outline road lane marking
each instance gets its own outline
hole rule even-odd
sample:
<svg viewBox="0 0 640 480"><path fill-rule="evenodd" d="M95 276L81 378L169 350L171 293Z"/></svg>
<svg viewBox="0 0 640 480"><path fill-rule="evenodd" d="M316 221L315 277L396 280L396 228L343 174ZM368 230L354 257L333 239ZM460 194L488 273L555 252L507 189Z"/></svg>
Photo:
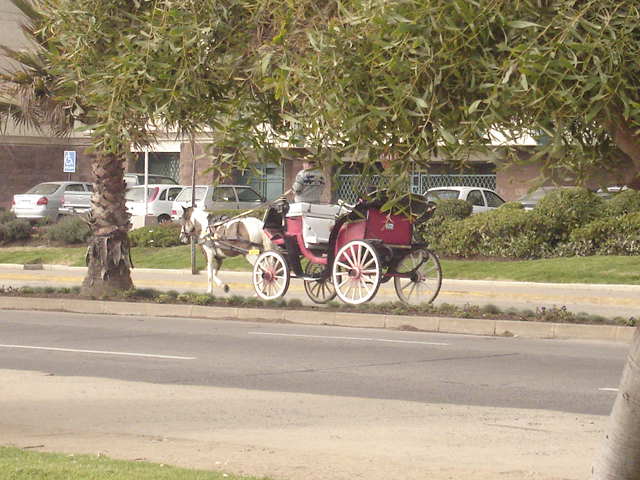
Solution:
<svg viewBox="0 0 640 480"><path fill-rule="evenodd" d="M110 355L129 356L151 358L153 358L183 360L195 360L196 357L175 356L169 355L149 354L143 353L121 352L90 350L76 349L51 347L16 345L6 345L0 344L0 348L30 349L35 350L57 351L62 352L82 353L99 354Z"/></svg>
<svg viewBox="0 0 640 480"><path fill-rule="evenodd" d="M617 388L603 387L605 388L601 388L597 389L600 391L613 392L617 392L620 390Z"/></svg>
<svg viewBox="0 0 640 480"><path fill-rule="evenodd" d="M393 343L416 344L442 346L449 346L449 343L435 342L413 341L402 340L382 339L367 337L357 337L335 336L306 335L302 334L287 334L281 333L259 332L247 332L251 335L261 335L278 336L295 337L310 338L327 339L350 340L365 341L382 342Z"/></svg>

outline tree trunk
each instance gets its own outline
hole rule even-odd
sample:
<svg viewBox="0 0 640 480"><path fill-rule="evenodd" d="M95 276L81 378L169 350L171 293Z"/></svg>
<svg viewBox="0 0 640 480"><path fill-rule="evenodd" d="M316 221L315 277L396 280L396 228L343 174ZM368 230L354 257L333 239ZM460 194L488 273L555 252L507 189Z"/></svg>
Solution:
<svg viewBox="0 0 640 480"><path fill-rule="evenodd" d="M623 372L618 394L611 414L602 450L594 465L592 480L640 480L640 327L637 327L627 359L627 363Z"/></svg>
<svg viewBox="0 0 640 480"><path fill-rule="evenodd" d="M102 154L97 157L93 164L94 190L92 198L92 212L90 220L92 234L86 256L88 271L82 286L82 293L86 295L102 297L133 288L130 272L131 265L128 232L130 227L129 216L125 204L125 183L123 178L125 158L112 154Z"/></svg>
<svg viewBox="0 0 640 480"><path fill-rule="evenodd" d="M636 190L640 190L640 136L634 128L629 127L622 117L618 116L617 120L612 120L608 125L608 129L613 140L620 150L628 156L632 163L630 174L628 181L628 186Z"/></svg>

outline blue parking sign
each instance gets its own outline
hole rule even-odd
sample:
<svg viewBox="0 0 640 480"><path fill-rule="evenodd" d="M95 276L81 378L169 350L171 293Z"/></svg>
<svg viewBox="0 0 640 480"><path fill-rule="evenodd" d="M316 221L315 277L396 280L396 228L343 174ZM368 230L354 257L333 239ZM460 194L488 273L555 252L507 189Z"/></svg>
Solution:
<svg viewBox="0 0 640 480"><path fill-rule="evenodd" d="M64 158L63 173L76 173L76 151L64 151Z"/></svg>

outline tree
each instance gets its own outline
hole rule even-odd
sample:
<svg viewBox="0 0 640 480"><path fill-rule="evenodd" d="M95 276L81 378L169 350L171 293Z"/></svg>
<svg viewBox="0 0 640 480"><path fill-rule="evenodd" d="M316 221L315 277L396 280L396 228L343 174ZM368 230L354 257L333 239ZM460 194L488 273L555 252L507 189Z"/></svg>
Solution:
<svg viewBox="0 0 640 480"><path fill-rule="evenodd" d="M303 130L314 129L333 143L354 151L367 145L374 160L390 150L395 158L427 162L438 155L449 155L452 160L465 159L468 153L488 147L493 133L509 139L531 134L546 137L535 159L544 159L548 165L567 168L584 180L594 165L629 170L635 175L633 185L640 187L640 97L639 88L640 9L633 0L516 0L509 2L490 0L405 0L361 2L356 0L315 2L303 0L292 9L273 0L272 9L282 28L281 43L271 45L270 68L265 79L281 96L283 107L294 120L291 125ZM312 125L303 121L313 117ZM399 172L403 162L396 162Z"/></svg>
<svg viewBox="0 0 640 480"><path fill-rule="evenodd" d="M543 159L547 165L572 171L583 182L593 167L606 167L625 175L629 186L640 189L640 5L634 0L379 0L364 2L357 0L299 0L294 6L273 0L270 7L275 23L280 25L279 41L269 44L263 81L276 92L291 129L346 151L366 150L370 162L389 157L396 175L406 175L408 159L426 164L438 155L462 162L470 152L486 151L496 133L509 140L527 134L545 136L533 159ZM594 469L594 479L637 480L640 476L640 331L636 332L611 418L604 449Z"/></svg>
<svg viewBox="0 0 640 480"><path fill-rule="evenodd" d="M259 14L250 3L188 0L177 2L162 0L149 1L107 0L99 2L84 0L53 0L28 2L21 0L21 5L38 21L29 25L29 32L40 47L36 52L43 76L53 88L43 93L42 99L56 106L62 106L72 120L81 119L92 140L94 188L91 223L93 233L87 253L88 273L83 284L83 293L93 295L104 295L131 288L129 244L127 234L130 226L124 200L125 186L123 179L124 164L131 145L146 145L153 141L156 130L172 130L179 136L193 136L204 130L217 132L221 154L219 168L223 169L230 158L239 166L247 159L230 156L229 144L237 151L248 144L261 146L267 130L256 127L273 119L269 105L270 95L264 95L251 84L245 70L249 68L255 42L261 40ZM16 117L18 108L5 108L7 114ZM28 68L27 75L34 79L39 71ZM41 115L34 120L48 123L48 119Z"/></svg>

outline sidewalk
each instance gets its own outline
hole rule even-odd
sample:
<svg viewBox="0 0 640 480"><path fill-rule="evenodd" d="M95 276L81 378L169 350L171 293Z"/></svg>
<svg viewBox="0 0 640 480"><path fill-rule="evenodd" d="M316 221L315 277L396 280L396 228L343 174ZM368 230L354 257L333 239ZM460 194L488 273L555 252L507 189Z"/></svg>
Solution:
<svg viewBox="0 0 640 480"><path fill-rule="evenodd" d="M535 310L540 307L564 307L573 312L581 312L608 317L640 317L640 285L551 284L520 282L461 280L445 279L436 303L484 305L493 304L504 310L510 308ZM42 270L25 270L23 265L0 264L0 285L11 286L55 286L59 287L80 285L86 273L86 267L71 267L51 265L44 265ZM207 287L206 273L193 275L187 270L132 269L132 278L137 288L150 288L166 290L205 292ZM254 296L250 272L221 272L221 277L231 288L229 295ZM305 304L311 304L304 291L302 281L293 278L286 299L298 298ZM390 282L382 285L373 302L387 302L398 300ZM225 296L222 289L214 288L214 296Z"/></svg>
<svg viewBox="0 0 640 480"><path fill-rule="evenodd" d="M501 336L517 336L535 338L579 339L630 342L636 328L606 325L580 325L572 324L436 317L403 316L399 315L346 313L334 311L302 311L287 309L263 309L101 301L54 298L0 297L0 309L25 310L44 310L125 315L186 317L287 322L322 325L399 329L414 329L433 332ZM459 296L463 303L481 304L486 303L500 304L497 299L512 305L522 301L531 303L561 298L583 301L581 309L590 309L598 305L606 309L612 309L621 304L630 311L638 312L640 304L640 287L634 286L570 285L450 280L443 283L442 297L449 299ZM86 271L83 267L48 266L42 270L24 270L22 266L1 265L0 270L0 286L54 286L59 287L80 285ZM175 270L162 271L147 269L135 269L132 277L137 286L163 290L206 291L206 275L191 276L189 271ZM249 272L225 272L221 277L231 285L231 295L253 295ZM291 286L287 298L306 298L300 282ZM387 291L378 295L377 301L395 300L395 293ZM223 296L223 291L215 291L216 296Z"/></svg>

